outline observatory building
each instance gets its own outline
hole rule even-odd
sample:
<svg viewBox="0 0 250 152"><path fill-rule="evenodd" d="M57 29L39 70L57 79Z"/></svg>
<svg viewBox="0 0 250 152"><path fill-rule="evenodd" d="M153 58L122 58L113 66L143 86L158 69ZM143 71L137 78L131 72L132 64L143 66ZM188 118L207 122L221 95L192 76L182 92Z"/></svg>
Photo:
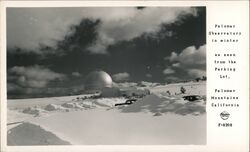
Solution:
<svg viewBox="0 0 250 152"><path fill-rule="evenodd" d="M109 74L103 71L94 71L90 73L89 73L86 78L85 81L85 92L88 93L100 93L100 96L103 97L111 97L128 96L126 97L135 96L139 96L141 97L151 93L149 92L151 91L147 90L143 89L143 90L135 88L128 88L124 90L122 90L119 88L113 86L112 78L111 78Z"/></svg>
<svg viewBox="0 0 250 152"><path fill-rule="evenodd" d="M94 71L90 73L89 73L86 78L85 81L85 90L90 93L91 93L95 92L100 91L104 88L111 88L112 86L112 80L109 74L103 71Z"/></svg>

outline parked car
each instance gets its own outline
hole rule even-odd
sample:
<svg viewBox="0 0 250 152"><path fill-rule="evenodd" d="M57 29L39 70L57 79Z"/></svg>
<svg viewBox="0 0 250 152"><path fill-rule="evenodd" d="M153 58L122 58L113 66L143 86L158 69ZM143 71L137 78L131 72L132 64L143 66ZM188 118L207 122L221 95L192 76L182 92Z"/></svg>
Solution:
<svg viewBox="0 0 250 152"><path fill-rule="evenodd" d="M184 100L193 101L202 100L202 97L198 95L190 95L188 96L183 96Z"/></svg>
<svg viewBox="0 0 250 152"><path fill-rule="evenodd" d="M124 105L128 105L132 104L138 100L135 99L127 99L129 100L125 100L127 101L123 103L118 103L114 105L116 106Z"/></svg>

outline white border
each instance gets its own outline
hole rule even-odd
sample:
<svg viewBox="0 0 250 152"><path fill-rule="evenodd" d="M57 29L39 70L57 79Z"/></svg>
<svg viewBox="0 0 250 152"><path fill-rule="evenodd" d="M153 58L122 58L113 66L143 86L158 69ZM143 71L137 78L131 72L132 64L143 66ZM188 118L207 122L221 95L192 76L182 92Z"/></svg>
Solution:
<svg viewBox="0 0 250 152"><path fill-rule="evenodd" d="M1 62L0 66L1 74L1 145L1 151L11 151L15 152L22 151L30 151L34 152L39 151L61 151L59 152L68 151L114 151L118 152L131 151L152 151L156 152L169 151L191 151L195 152L206 151L248 151L249 131L244 129L248 128L249 109L249 103L247 102L249 98L249 64L249 29L244 29L248 34L245 38L246 40L245 44L247 49L242 55L246 55L242 64L248 67L245 72L240 74L245 75L244 82L247 84L243 86L245 91L243 94L246 98L246 103L240 104L247 107L242 110L244 123L241 125L248 125L242 128L245 130L238 130L238 132L244 132L245 135L242 140L238 140L239 138L235 137L230 136L230 132L226 131L224 136L229 137L234 144L228 145L228 141L220 141L221 134L216 135L218 130L214 130L214 126L210 126L217 119L214 119L214 109L209 108L209 102L207 102L207 145L175 145L157 146L153 145L143 146L82 146L6 146L6 75L6 16L5 11L6 7L79 7L83 6L90 7L95 7L136 6L158 6L162 7L167 6L206 6L207 15L207 19L210 23L207 23L207 27L213 21L213 16L208 17L213 12L222 13L224 12L218 12L220 7L228 12L231 8L243 13L247 28L249 25L249 20L247 21L249 14L245 14L249 11L249 1L221 1L217 2L213 1L207 2L209 1L7 1L3 1L0 3L1 11L1 44L0 42L1 50ZM211 62L212 56L207 53L207 70L208 75L207 86L207 96L210 96L212 86L216 84L220 86L220 82L214 82L208 76L213 74L209 66L209 62ZM210 48L209 43L207 43L207 52ZM234 133L233 135L238 135ZM208 42L208 35L207 40Z"/></svg>

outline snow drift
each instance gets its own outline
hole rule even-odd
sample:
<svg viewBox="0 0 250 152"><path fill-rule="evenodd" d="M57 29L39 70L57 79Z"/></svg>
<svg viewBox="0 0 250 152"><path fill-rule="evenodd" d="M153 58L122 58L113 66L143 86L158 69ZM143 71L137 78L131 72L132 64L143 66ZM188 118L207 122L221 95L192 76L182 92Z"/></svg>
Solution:
<svg viewBox="0 0 250 152"><path fill-rule="evenodd" d="M132 113L139 112L151 112L155 114L158 113L173 113L181 115L185 115L189 114L196 115L205 113L206 110L205 103L204 101L193 102L189 102L180 98L173 97L167 96L158 95L154 94L152 94L145 97L131 105L124 107L122 107L120 108L122 112L128 112Z"/></svg>
<svg viewBox="0 0 250 152"><path fill-rule="evenodd" d="M181 83L183 84L160 85L140 89L143 90L149 89L150 95L147 91L140 97L130 89L129 95L133 96L133 94L138 96L137 101L129 105L115 106L115 104L126 102L127 97L113 97L113 89L110 96L110 90L107 91L107 97L95 95L84 95L61 97L30 99L21 99L8 101L8 145L65 145L69 144L76 145L169 145L206 144L206 103L205 98L194 102L190 102L183 99L180 93L180 87L183 86L187 89L186 95L192 95L196 94L202 96L206 95L205 83Z"/></svg>
<svg viewBox="0 0 250 152"><path fill-rule="evenodd" d="M62 140L52 133L47 131L46 131L39 126L29 123L23 123L23 124L16 126L18 127L13 128L8 131L7 140L8 138L7 143L9 145L69 145L70 143L66 141Z"/></svg>

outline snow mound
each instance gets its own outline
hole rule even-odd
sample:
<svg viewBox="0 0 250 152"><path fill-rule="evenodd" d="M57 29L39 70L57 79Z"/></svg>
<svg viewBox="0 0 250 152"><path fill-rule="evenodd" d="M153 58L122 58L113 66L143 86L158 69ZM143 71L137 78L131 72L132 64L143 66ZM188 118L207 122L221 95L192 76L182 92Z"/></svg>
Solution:
<svg viewBox="0 0 250 152"><path fill-rule="evenodd" d="M70 145L70 143L62 140L52 133L47 131L46 131L39 126L29 123L24 123L22 124L21 124L16 127L9 130L7 136L7 144L10 145Z"/></svg>
<svg viewBox="0 0 250 152"><path fill-rule="evenodd" d="M62 107L69 108L74 108L78 107L76 103L74 102L70 102L72 103L65 103L61 105Z"/></svg>
<svg viewBox="0 0 250 152"><path fill-rule="evenodd" d="M114 106L116 103L125 102L126 99L124 98L99 98L95 99L90 99L81 101L77 101L65 103L60 106L69 110L84 110L82 109L86 110L96 108L107 108L114 107Z"/></svg>
<svg viewBox="0 0 250 152"><path fill-rule="evenodd" d="M59 109L59 106L54 104L50 104L48 105L43 109L49 111L54 111Z"/></svg>
<svg viewBox="0 0 250 152"><path fill-rule="evenodd" d="M93 108L93 103L91 102L82 102L78 104L80 105L79 106L83 107L81 108L89 109Z"/></svg>
<svg viewBox="0 0 250 152"><path fill-rule="evenodd" d="M106 108L115 107L113 106L117 103L125 102L127 100L124 98L100 98L98 99L97 99L93 101L92 102L95 107L102 108Z"/></svg>
<svg viewBox="0 0 250 152"><path fill-rule="evenodd" d="M185 115L189 114L194 115L198 115L202 114L206 112L206 107L205 102L199 101L201 102L189 102L179 97L175 97L165 96L161 94L151 94L139 100L133 104L129 105L130 106L118 107L122 110L120 111L126 113L145 112L150 112L154 114L154 116L159 116L163 113L172 113L180 115Z"/></svg>
<svg viewBox="0 0 250 152"><path fill-rule="evenodd" d="M25 108L22 112L26 114L30 114L32 115L39 116L43 111L44 113L44 110L40 108L34 107L29 107Z"/></svg>
<svg viewBox="0 0 250 152"><path fill-rule="evenodd" d="M160 113L156 113L152 116L161 116L163 114Z"/></svg>
<svg viewBox="0 0 250 152"><path fill-rule="evenodd" d="M97 108L108 108L115 107L113 106L117 103L125 102L127 100L124 98L98 98L94 99L78 100L76 101L66 102L62 104L52 104L52 103L45 106L40 106L28 107L22 110L21 113L26 114L28 114L36 116L40 116L43 114L48 114L52 112L65 112L83 110L87 110Z"/></svg>

